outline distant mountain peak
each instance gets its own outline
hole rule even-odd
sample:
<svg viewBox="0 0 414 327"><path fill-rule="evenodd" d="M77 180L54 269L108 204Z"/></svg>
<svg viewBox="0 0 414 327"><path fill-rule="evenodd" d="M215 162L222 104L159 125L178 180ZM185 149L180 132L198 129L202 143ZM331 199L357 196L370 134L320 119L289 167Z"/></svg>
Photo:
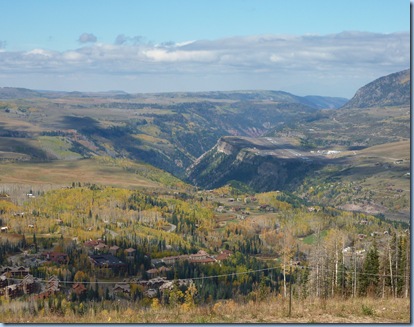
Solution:
<svg viewBox="0 0 414 327"><path fill-rule="evenodd" d="M410 105L410 69L409 69L381 77L367 84L359 89L351 100L346 103L342 108L364 108L377 107Z"/></svg>

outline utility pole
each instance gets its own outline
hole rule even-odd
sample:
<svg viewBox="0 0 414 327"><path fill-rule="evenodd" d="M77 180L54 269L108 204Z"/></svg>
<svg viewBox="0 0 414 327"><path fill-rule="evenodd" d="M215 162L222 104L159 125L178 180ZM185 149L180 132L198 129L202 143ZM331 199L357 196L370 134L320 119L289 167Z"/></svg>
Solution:
<svg viewBox="0 0 414 327"><path fill-rule="evenodd" d="M290 271L289 275L290 273L289 280L289 312L288 316L291 317L292 298L292 261L290 264Z"/></svg>

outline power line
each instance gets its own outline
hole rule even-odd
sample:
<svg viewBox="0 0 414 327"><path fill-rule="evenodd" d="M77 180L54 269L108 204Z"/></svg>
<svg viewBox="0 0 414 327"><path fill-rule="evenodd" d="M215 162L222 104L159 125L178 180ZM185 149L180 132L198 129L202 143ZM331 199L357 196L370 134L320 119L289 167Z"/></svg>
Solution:
<svg viewBox="0 0 414 327"><path fill-rule="evenodd" d="M187 278L179 279L182 280L200 280L216 278L232 276L239 275L244 275L249 274L266 271L270 271L283 268L280 266L271 267L253 270L248 271L244 272L234 272L225 274ZM287 264L286 267L290 267L291 266L302 269L315 270L328 272L347 273L355 274L354 272L343 270L330 269L322 267L309 266L297 265L293 265ZM128 282L124 281L75 281L59 280L59 283L66 284L74 284L78 283L89 284L110 284L129 283L133 283L133 281ZM404 278L407 276L398 275L382 274L377 274L361 272L357 272L356 274L359 275L374 276L381 277ZM49 281L46 279L37 278L37 281L46 283ZM22 280L24 279L13 278L9 279L16 280ZM172 279L167 281L173 281Z"/></svg>

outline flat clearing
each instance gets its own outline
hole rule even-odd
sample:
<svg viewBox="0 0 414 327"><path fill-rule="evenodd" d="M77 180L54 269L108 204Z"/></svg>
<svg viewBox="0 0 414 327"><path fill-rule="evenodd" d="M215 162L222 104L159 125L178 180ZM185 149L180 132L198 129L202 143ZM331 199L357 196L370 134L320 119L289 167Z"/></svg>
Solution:
<svg viewBox="0 0 414 327"><path fill-rule="evenodd" d="M160 184L137 174L132 173L126 170L121 167L101 164L97 161L93 159L85 159L83 160L57 161L32 163L28 162L2 163L0 166L0 183L35 184L60 184L67 185L76 182L102 184L118 187L124 187L128 188L135 187L144 187L148 188L160 187Z"/></svg>

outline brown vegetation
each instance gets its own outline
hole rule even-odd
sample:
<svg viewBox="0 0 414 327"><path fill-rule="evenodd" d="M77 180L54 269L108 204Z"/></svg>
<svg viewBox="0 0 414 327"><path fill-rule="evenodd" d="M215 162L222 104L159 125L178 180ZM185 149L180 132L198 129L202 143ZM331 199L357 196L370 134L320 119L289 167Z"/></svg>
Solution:
<svg viewBox="0 0 414 327"><path fill-rule="evenodd" d="M124 303L114 305L109 309L101 309L101 305L89 308L81 315L73 313L68 302L62 303L62 314L54 314L46 307L38 311L35 306L30 309L28 303L15 302L3 303L1 310L2 322L7 323L139 323L410 323L410 299L397 299L351 298L346 300L339 298L327 300L311 298L303 301L293 300L291 317L288 316L288 301L280 297L272 297L262 301L249 301L248 303L240 304L232 300L224 301L210 305L191 307L184 304L178 307L161 307L155 298L149 307L145 307Z"/></svg>

